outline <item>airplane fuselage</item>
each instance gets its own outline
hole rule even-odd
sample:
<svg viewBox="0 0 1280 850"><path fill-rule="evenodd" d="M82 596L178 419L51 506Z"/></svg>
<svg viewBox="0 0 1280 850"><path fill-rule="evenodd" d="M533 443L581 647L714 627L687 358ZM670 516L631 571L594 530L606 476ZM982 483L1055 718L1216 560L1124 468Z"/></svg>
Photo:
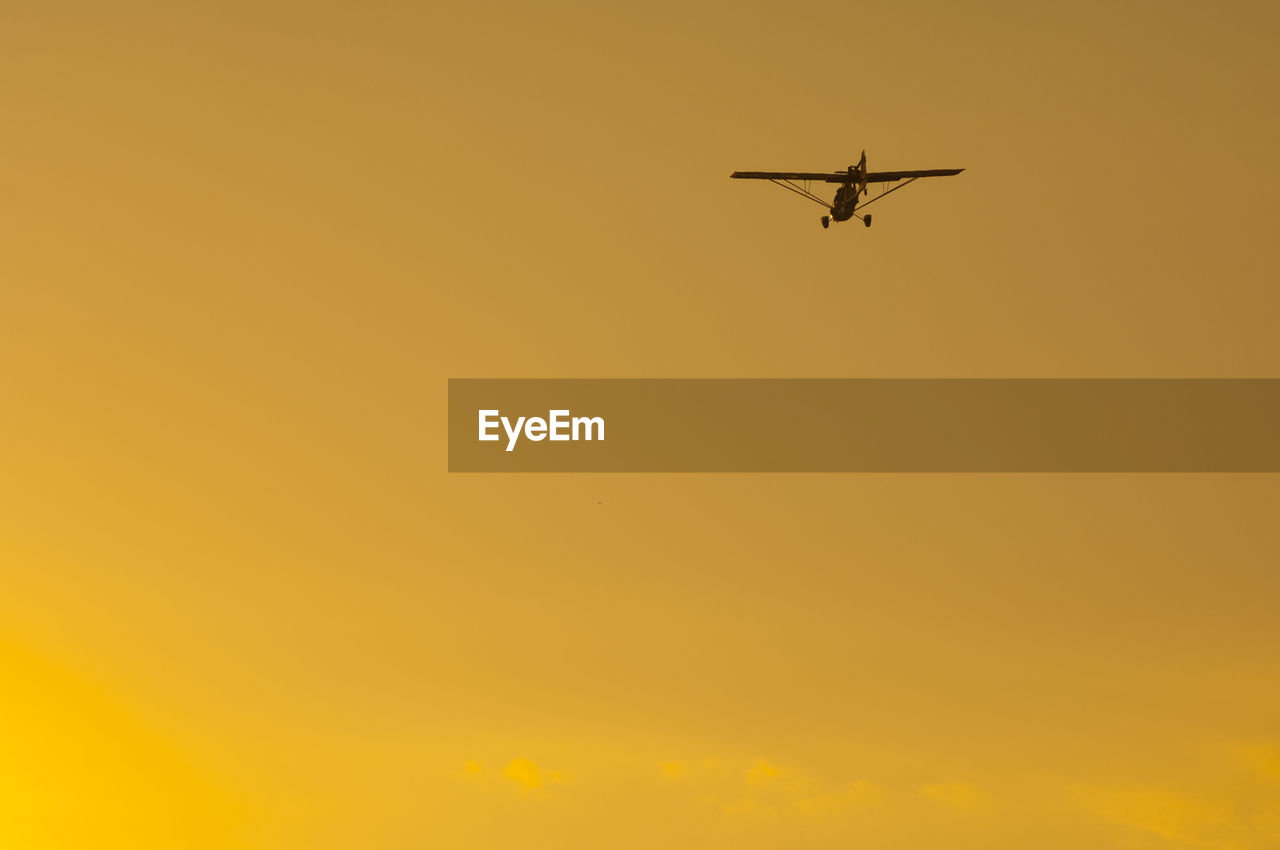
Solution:
<svg viewBox="0 0 1280 850"><path fill-rule="evenodd" d="M846 221L853 217L859 196L861 193L860 188L851 183L845 183L838 188L831 208L831 216L834 221L841 222Z"/></svg>
<svg viewBox="0 0 1280 850"><path fill-rule="evenodd" d="M847 221L854 216L860 197L866 192L867 178L865 152L857 166L851 166L848 171L849 179L839 186L831 206L831 219L837 222Z"/></svg>

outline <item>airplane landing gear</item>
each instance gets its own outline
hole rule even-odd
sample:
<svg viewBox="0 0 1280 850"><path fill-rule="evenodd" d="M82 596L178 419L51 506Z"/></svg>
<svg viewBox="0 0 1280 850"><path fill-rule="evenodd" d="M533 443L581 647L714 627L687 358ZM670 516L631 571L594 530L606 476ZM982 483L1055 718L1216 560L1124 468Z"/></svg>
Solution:
<svg viewBox="0 0 1280 850"><path fill-rule="evenodd" d="M828 229L830 225L831 217L825 215L821 217L821 224L824 229Z"/></svg>
<svg viewBox="0 0 1280 850"><path fill-rule="evenodd" d="M864 215L864 226L868 228L872 225L872 218L871 214Z"/></svg>

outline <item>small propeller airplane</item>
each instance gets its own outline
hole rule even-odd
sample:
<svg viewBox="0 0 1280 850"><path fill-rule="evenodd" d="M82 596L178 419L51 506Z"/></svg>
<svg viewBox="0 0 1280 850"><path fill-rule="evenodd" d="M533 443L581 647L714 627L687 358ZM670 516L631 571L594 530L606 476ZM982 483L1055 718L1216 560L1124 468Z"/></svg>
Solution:
<svg viewBox="0 0 1280 850"><path fill-rule="evenodd" d="M858 211L885 196L921 178L959 175L964 169L943 169L877 172L868 172L866 166L866 154L864 150L859 163L845 170L832 173L781 172L753 172L739 171L731 174L730 178L767 180L783 187L828 209L831 214L820 217L823 228L829 228L831 221L842 222L856 217L870 228L872 221L871 214L858 215ZM833 201L829 203L809 189L809 182L835 183L840 184ZM898 183L866 201L860 200L868 194L868 186L872 183Z"/></svg>

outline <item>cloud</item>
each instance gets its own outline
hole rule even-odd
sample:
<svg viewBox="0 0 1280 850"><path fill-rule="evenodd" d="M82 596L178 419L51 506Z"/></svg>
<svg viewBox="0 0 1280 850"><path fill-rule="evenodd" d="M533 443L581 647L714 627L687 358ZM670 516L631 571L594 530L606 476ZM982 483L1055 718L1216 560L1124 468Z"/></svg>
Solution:
<svg viewBox="0 0 1280 850"><path fill-rule="evenodd" d="M845 797L853 804L865 804L875 802L883 796L883 791L879 786L864 780L859 780L850 784L845 791Z"/></svg>
<svg viewBox="0 0 1280 850"><path fill-rule="evenodd" d="M1139 836L1158 847L1204 850L1272 850L1280 845L1280 747L1251 745L1231 749L1231 759L1209 777L1204 770L1195 786L1160 783L1120 786L1091 786L1076 788L1078 798L1090 812L1132 837Z"/></svg>
<svg viewBox="0 0 1280 850"><path fill-rule="evenodd" d="M937 802L951 809L961 811L970 811L979 807L985 802L985 796L978 788L971 784L962 782L950 782L922 786L919 790L920 796Z"/></svg>
<svg viewBox="0 0 1280 850"><path fill-rule="evenodd" d="M549 786L565 782L567 778L562 772L544 770L529 758L514 758L502 770L502 774L521 788L527 790L541 790Z"/></svg>
<svg viewBox="0 0 1280 850"><path fill-rule="evenodd" d="M1233 752L1245 763L1249 765L1263 777L1273 780L1280 781L1280 745L1265 745L1254 744L1235 747Z"/></svg>
<svg viewBox="0 0 1280 850"><path fill-rule="evenodd" d="M669 761L658 764L665 778L680 785L702 805L709 806L731 820L778 822L832 818L880 804L883 794L880 787L866 780L831 782L816 779L794 766L777 764L763 757L748 761Z"/></svg>
<svg viewBox="0 0 1280 850"><path fill-rule="evenodd" d="M538 766L531 760L526 758L515 758L503 768L503 774L517 784L526 789L533 789L542 787L543 783L542 773Z"/></svg>
<svg viewBox="0 0 1280 850"><path fill-rule="evenodd" d="M764 787L779 780L783 775L782 769L762 759L758 759L746 770L747 787L754 788Z"/></svg>
<svg viewBox="0 0 1280 850"><path fill-rule="evenodd" d="M1083 795L1089 808L1106 820L1135 832L1162 839L1166 844L1174 846L1237 848L1237 843L1214 840L1237 817L1231 805L1221 800L1208 801L1198 796L1154 787L1092 789Z"/></svg>

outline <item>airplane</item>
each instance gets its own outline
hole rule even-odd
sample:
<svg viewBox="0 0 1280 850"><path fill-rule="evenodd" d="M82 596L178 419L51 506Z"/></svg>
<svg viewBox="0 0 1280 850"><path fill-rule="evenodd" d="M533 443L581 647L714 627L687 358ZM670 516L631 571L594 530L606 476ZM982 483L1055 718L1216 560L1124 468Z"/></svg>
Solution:
<svg viewBox="0 0 1280 850"><path fill-rule="evenodd" d="M958 175L965 169L942 169L882 172L868 172L866 166L866 154L863 150L859 163L845 170L832 173L781 172L755 172L735 171L729 177L736 179L757 179L768 180L819 204L829 210L830 214L820 217L823 228L829 228L832 221L841 222L857 217L868 228L872 222L872 214L859 215L857 211L920 178ZM808 182L840 183L833 201L829 203L808 189ZM868 184L897 182L904 181L868 200L861 200L868 192ZM797 185L796 181L800 181L805 185Z"/></svg>

